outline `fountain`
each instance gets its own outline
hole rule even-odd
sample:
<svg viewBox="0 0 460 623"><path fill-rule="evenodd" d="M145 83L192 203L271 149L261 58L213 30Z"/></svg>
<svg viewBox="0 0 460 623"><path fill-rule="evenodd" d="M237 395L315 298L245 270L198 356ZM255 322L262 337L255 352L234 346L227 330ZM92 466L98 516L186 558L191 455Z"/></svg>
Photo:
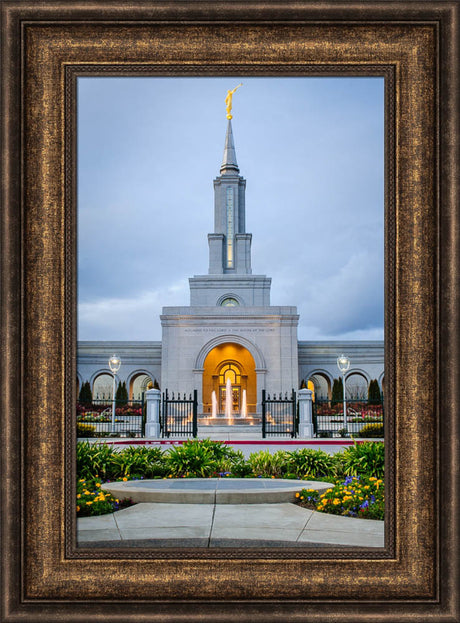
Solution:
<svg viewBox="0 0 460 623"><path fill-rule="evenodd" d="M226 384L225 410L225 415L226 419L230 422L232 419L232 388L230 379L228 377Z"/></svg>
<svg viewBox="0 0 460 623"><path fill-rule="evenodd" d="M217 403L216 392L214 391L212 391L211 401L212 405L211 416L212 418L216 418L217 414Z"/></svg>
<svg viewBox="0 0 460 623"><path fill-rule="evenodd" d="M233 394L234 390L230 379L227 378L225 388L225 397L223 406L224 412L219 412L219 404L216 390L211 391L211 411L198 416L198 436L204 438L218 439L221 440L232 438L244 438L244 434L250 434L245 430L250 427L261 426L261 417L255 414L248 414L247 394L246 390L242 390L241 399L241 408L238 414L234 413L233 408ZM261 434L260 430L253 434ZM230 428L235 429L230 433Z"/></svg>
<svg viewBox="0 0 460 623"><path fill-rule="evenodd" d="M243 389L242 396L241 416L242 418L246 418L247 416L247 404L246 389Z"/></svg>

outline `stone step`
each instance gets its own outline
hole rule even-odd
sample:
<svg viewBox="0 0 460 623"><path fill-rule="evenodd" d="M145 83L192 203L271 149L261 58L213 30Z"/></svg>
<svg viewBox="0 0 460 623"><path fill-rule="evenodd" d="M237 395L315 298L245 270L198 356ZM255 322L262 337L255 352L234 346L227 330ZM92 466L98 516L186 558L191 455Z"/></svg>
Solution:
<svg viewBox="0 0 460 623"><path fill-rule="evenodd" d="M241 439L245 440L258 439L262 438L262 425L241 425L236 426L198 425L198 438L209 438L215 440L236 440Z"/></svg>

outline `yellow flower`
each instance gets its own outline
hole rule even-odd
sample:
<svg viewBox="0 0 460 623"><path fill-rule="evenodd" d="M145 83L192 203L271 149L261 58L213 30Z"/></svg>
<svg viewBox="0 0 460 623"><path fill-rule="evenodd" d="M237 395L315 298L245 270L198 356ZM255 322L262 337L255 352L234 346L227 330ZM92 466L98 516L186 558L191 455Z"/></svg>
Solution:
<svg viewBox="0 0 460 623"><path fill-rule="evenodd" d="M87 490L85 490L84 493L86 495L90 495L90 492Z"/></svg>
<svg viewBox="0 0 460 623"><path fill-rule="evenodd" d="M123 481L126 482L128 479L125 477L123 477Z"/></svg>
<svg viewBox="0 0 460 623"><path fill-rule="evenodd" d="M304 496L301 496L300 499L303 500L304 498Z"/></svg>
<svg viewBox="0 0 460 623"><path fill-rule="evenodd" d="M77 497L78 499L81 498L81 494L77 494Z"/></svg>
<svg viewBox="0 0 460 623"><path fill-rule="evenodd" d="M77 505L76 509L78 513L80 510L80 506Z"/></svg>
<svg viewBox="0 0 460 623"><path fill-rule="evenodd" d="M91 505L93 502L92 501L88 501L87 500L86 505Z"/></svg>
<svg viewBox="0 0 460 623"><path fill-rule="evenodd" d="M340 502L341 501L337 498L336 497L333 501L334 506L335 505L338 505Z"/></svg>
<svg viewBox="0 0 460 623"><path fill-rule="evenodd" d="M96 483L96 487L101 487L101 483Z"/></svg>
<svg viewBox="0 0 460 623"><path fill-rule="evenodd" d="M370 481L375 481L378 479L374 477L370 477L369 480Z"/></svg>
<svg viewBox="0 0 460 623"><path fill-rule="evenodd" d="M364 488L365 489L367 490L371 487L369 485L365 485Z"/></svg>
<svg viewBox="0 0 460 623"><path fill-rule="evenodd" d="M80 479L79 481L80 483L84 483L86 481L84 479Z"/></svg>

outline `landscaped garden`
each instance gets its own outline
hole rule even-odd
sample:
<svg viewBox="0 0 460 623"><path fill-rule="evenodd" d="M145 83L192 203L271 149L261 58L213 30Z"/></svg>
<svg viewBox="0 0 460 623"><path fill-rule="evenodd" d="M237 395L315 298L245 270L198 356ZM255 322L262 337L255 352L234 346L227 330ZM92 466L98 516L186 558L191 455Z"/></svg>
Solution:
<svg viewBox="0 0 460 623"><path fill-rule="evenodd" d="M130 500L119 500L103 490L103 483L141 479L170 478L274 478L312 480L323 480L333 483L334 487L322 493L307 489L300 490L297 498L299 505L322 512L376 519L384 519L384 442L368 442L356 443L343 451L332 455L320 450L305 448L288 451L281 450L272 454L268 451L253 452L246 460L242 452L220 442L206 439L202 440L191 440L164 450L158 447L131 446L118 452L112 445L83 442L77 444L77 516L100 515L131 505Z"/></svg>

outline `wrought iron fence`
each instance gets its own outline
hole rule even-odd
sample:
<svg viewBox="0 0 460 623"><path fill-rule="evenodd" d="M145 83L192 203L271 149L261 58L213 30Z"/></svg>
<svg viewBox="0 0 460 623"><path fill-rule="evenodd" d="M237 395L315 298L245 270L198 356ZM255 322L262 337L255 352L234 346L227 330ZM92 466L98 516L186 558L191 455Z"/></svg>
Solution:
<svg viewBox="0 0 460 623"><path fill-rule="evenodd" d="M163 393L161 425L161 432L163 437L180 436L188 436L197 437L197 390L193 390L193 395L191 393L188 399L185 393L182 397L179 393L176 398L173 392L169 398L168 389Z"/></svg>
<svg viewBox="0 0 460 623"><path fill-rule="evenodd" d="M81 438L86 437L143 437L145 430L145 410L144 393L141 400L131 400L115 403L115 416L113 419L113 402L109 400L94 400L90 403L85 403L77 402L77 437Z"/></svg>
<svg viewBox="0 0 460 623"><path fill-rule="evenodd" d="M284 397L280 393L278 397L266 394L266 390L262 390L262 437L273 436L286 436L295 437L297 433L298 425L296 394L293 389L290 398L286 393Z"/></svg>
<svg viewBox="0 0 460 623"><path fill-rule="evenodd" d="M383 437L384 431L384 418L383 397L380 404L372 404L367 400L360 398L348 398L346 404L346 413L344 417L344 407L343 402L334 402L330 400L324 400L316 399L313 403L313 426L315 436L324 438L339 437L358 437L362 436L369 437Z"/></svg>

